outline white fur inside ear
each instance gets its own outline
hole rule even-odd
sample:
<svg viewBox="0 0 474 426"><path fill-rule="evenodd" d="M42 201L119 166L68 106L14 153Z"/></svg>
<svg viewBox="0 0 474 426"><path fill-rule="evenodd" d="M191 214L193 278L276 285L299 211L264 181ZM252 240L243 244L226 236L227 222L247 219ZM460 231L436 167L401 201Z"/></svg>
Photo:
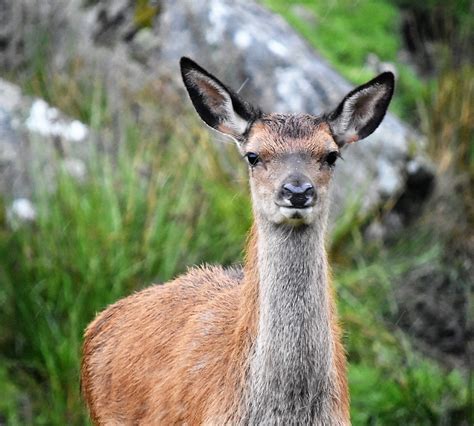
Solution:
<svg viewBox="0 0 474 426"><path fill-rule="evenodd" d="M217 130L221 131L232 136L240 136L244 134L247 130L248 122L235 112L232 106L232 102L230 96L226 102L227 118L222 121Z"/></svg>
<svg viewBox="0 0 474 426"><path fill-rule="evenodd" d="M248 123L244 118L237 114L233 107L231 98L227 90L212 79L193 70L193 84L201 93L204 101L212 112L220 118L220 121L216 129L217 130L225 134L235 137L243 135L247 129Z"/></svg>
<svg viewBox="0 0 474 426"><path fill-rule="evenodd" d="M384 86L379 85L373 85L357 92L344 102L342 111L337 120L337 133L346 136L357 134L358 130L366 125L374 115L376 105L385 94Z"/></svg>

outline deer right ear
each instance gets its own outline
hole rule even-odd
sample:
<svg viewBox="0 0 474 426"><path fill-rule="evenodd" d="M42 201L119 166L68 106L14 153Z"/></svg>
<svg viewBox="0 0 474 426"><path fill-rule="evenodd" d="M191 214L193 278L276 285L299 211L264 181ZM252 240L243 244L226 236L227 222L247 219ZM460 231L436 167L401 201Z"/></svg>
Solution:
<svg viewBox="0 0 474 426"><path fill-rule="evenodd" d="M183 80L191 100L196 110L203 121L211 127L220 132L232 137L238 141L242 141L249 129L252 123L261 115L260 111L251 106L251 105L240 99L238 95L229 89L216 78L190 59L183 56L180 61L181 72Z"/></svg>
<svg viewBox="0 0 474 426"><path fill-rule="evenodd" d="M375 131L384 117L393 94L394 88L394 75L390 72L385 72L363 85L356 88L347 95L333 112L329 114L327 118L336 142L341 147L347 143L355 142L368 136Z"/></svg>

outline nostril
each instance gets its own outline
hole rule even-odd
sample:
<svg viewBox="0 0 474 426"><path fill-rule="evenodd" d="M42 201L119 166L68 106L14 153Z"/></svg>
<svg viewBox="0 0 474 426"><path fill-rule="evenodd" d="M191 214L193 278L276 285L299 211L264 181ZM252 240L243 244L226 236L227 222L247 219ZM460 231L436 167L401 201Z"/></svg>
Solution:
<svg viewBox="0 0 474 426"><path fill-rule="evenodd" d="M315 191L313 186L310 185L304 192L304 194L308 197L313 197L315 195Z"/></svg>
<svg viewBox="0 0 474 426"><path fill-rule="evenodd" d="M281 190L281 196L285 199L291 199L294 193L289 188L284 185Z"/></svg>
<svg viewBox="0 0 474 426"><path fill-rule="evenodd" d="M311 205L314 201L316 195L315 190L312 184L308 183L304 183L300 185L294 185L291 183L285 183L281 188L280 192L280 196L285 200L289 201L292 206L298 208L305 207Z"/></svg>

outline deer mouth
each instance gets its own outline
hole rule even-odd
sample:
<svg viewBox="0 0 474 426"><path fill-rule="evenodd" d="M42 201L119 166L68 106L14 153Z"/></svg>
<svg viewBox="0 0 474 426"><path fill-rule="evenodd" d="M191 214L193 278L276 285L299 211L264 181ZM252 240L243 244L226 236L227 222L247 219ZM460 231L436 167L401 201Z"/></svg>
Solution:
<svg viewBox="0 0 474 426"><path fill-rule="evenodd" d="M295 206L291 204L281 204L277 202L275 202L275 205L281 209L285 209L293 211L299 211L311 209L314 207L314 203L307 203L306 205L302 206Z"/></svg>
<svg viewBox="0 0 474 426"><path fill-rule="evenodd" d="M279 205L280 213L284 216L286 220L292 220L290 221L296 220L296 221L300 220L304 220L308 218L311 214L313 210L313 206L295 207L283 206Z"/></svg>

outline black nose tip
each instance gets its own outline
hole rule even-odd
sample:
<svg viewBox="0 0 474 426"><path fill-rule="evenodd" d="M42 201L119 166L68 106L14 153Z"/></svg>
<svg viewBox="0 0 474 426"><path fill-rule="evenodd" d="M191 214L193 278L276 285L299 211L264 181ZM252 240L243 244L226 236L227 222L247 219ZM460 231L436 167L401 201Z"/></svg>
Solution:
<svg viewBox="0 0 474 426"><path fill-rule="evenodd" d="M289 200L293 207L300 208L308 206L312 204L315 195L315 191L313 185L307 182L300 185L294 185L291 183L285 183L282 187L281 194L284 199Z"/></svg>

